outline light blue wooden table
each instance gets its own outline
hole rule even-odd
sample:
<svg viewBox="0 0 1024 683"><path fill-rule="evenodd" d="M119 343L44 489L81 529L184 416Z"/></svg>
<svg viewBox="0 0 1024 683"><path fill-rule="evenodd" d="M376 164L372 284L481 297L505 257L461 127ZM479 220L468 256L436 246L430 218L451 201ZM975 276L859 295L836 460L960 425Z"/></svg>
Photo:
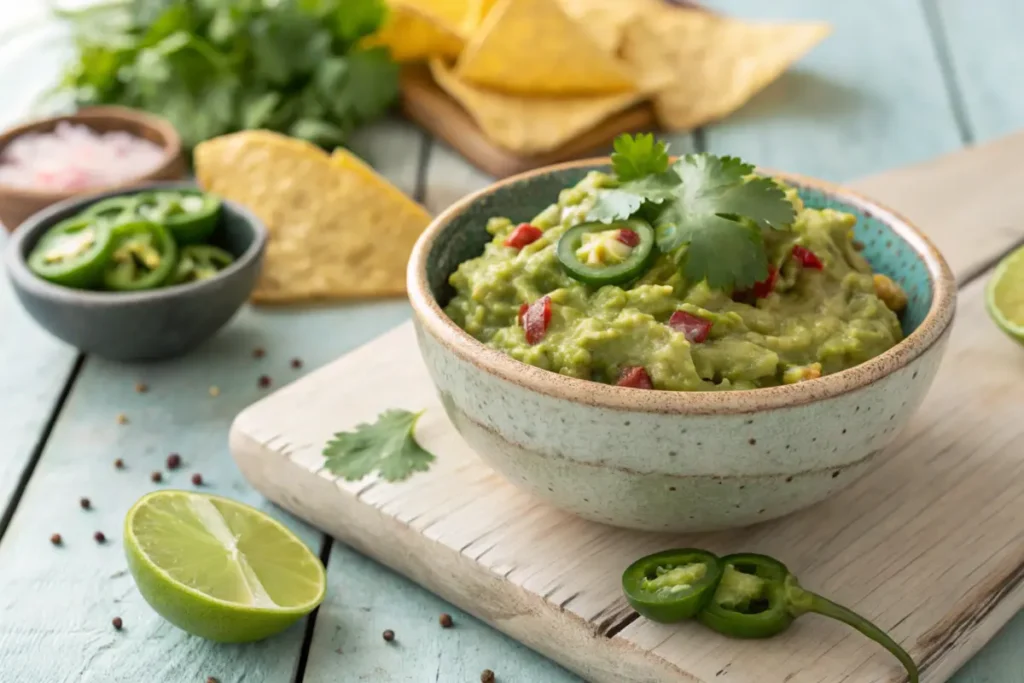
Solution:
<svg viewBox="0 0 1024 683"><path fill-rule="evenodd" d="M409 310L403 301L300 310L245 310L225 331L189 357L159 364L121 365L82 355L44 334L20 310L4 278L0 284L0 677L1 683L200 682L213 675L225 683L331 682L350 681L449 683L477 681L482 668L493 668L502 683L563 683L579 679L400 577L268 505L246 485L229 457L225 435L235 413L262 395L256 379L265 372L278 386L331 360L407 318ZM823 18L835 23L836 33L794 70L730 120L676 139L674 148L734 153L761 164L841 181L924 159L1024 127L1024 4L1019 0L866 0L855 2L721 0L709 4L730 13L753 18ZM165 623L144 604L128 576L120 548L120 523L131 502L156 487L149 477L173 450L183 455L185 467L165 477L162 487L187 487L190 473L201 472L209 490L261 506L293 527L328 562L329 596L318 614L271 641L246 646L221 646L188 636ZM380 171L435 212L489 180L410 124L395 119L361 133L357 145ZM0 126L25 116L33 96L50 83L67 49L59 32L47 28L22 32L0 44ZM1024 683L1024 613L956 675L955 683ZM0 0L0 34L40 14L35 0ZM453 614L458 627L441 631L436 618L443 610ZM399 645L385 646L379 634L394 629ZM47 541L54 531L63 535L66 546L57 550ZM111 541L98 546L91 537L101 529ZM78 509L81 495L92 499L93 511ZM115 615L125 621L122 633L110 627ZM305 361L301 372L289 367L293 356ZM268 350L261 361L251 357L255 346ZM144 395L134 391L137 381L150 386ZM126 469L115 470L114 458L124 458ZM211 384L220 387L219 398L208 395Z"/></svg>

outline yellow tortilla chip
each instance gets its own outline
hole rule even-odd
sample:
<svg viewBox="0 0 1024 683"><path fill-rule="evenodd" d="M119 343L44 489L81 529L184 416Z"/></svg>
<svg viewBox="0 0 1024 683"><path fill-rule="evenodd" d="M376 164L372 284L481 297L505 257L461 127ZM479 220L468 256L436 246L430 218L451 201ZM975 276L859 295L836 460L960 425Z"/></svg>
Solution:
<svg viewBox="0 0 1024 683"><path fill-rule="evenodd" d="M392 0L392 6L403 6L411 8L432 17L450 29L464 36L468 36L476 26L479 16L476 6L478 0Z"/></svg>
<svg viewBox="0 0 1024 683"><path fill-rule="evenodd" d="M663 9L665 0L559 0L566 13L587 30L599 46L608 53L617 54L621 45L627 26L634 21L645 12L657 12Z"/></svg>
<svg viewBox="0 0 1024 683"><path fill-rule="evenodd" d="M557 0L500 0L468 44L457 64L456 75L466 83L512 94L533 95L592 95L635 91L635 81L626 65L601 48L582 25L569 18Z"/></svg>
<svg viewBox="0 0 1024 683"><path fill-rule="evenodd" d="M385 46L389 49L394 59L399 62L421 61L435 56L453 58L458 57L464 46L464 38L449 25L415 7L395 3L390 9L387 21L381 30L366 40L367 46Z"/></svg>
<svg viewBox="0 0 1024 683"><path fill-rule="evenodd" d="M644 14L642 20L632 23L627 29L622 48L624 58L639 69L660 65L669 68L675 75L673 82L655 96L655 109L661 125L670 130L687 130L721 118L737 110L828 35L832 28L824 23L751 24L697 10L666 8L656 14Z"/></svg>
<svg viewBox="0 0 1024 683"><path fill-rule="evenodd" d="M471 34L481 25L497 2L497 0L471 0L471 5L469 13L465 23L466 27Z"/></svg>
<svg viewBox="0 0 1024 683"><path fill-rule="evenodd" d="M537 154L555 149L614 114L626 109L647 97L666 82L663 72L652 71L644 80L637 91L617 94L565 97L527 97L502 93L477 87L460 79L440 60L432 60L430 65L435 81L464 107L490 140L507 149L522 154Z"/></svg>
<svg viewBox="0 0 1024 683"><path fill-rule="evenodd" d="M248 207L266 224L270 237L260 278L253 296L254 302L268 303L322 299L346 299L404 294L406 264L415 240L430 221L430 214L367 166L343 151L330 157L316 146L268 131L246 131L215 138L197 145L194 154L197 179L203 188Z"/></svg>

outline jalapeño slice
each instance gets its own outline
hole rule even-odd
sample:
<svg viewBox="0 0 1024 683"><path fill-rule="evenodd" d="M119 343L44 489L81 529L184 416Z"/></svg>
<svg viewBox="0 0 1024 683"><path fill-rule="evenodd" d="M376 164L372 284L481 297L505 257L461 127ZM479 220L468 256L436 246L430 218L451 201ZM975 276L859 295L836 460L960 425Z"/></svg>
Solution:
<svg viewBox="0 0 1024 683"><path fill-rule="evenodd" d="M99 285L112 254L114 243L110 226L87 217L76 217L57 224L46 232L29 255L28 266L38 276L53 283L73 288L86 289Z"/></svg>
<svg viewBox="0 0 1024 683"><path fill-rule="evenodd" d="M635 610L652 621L663 623L676 623L696 616L710 601L722 576L722 564L714 554L700 549L686 548L664 551L641 558L627 568L622 577L623 590L628 601Z"/></svg>
<svg viewBox="0 0 1024 683"><path fill-rule="evenodd" d="M222 204L218 198L198 191L182 191L160 191L144 193L138 196L136 212L144 219L164 225L180 245L201 243L210 237L216 226Z"/></svg>
<svg viewBox="0 0 1024 683"><path fill-rule="evenodd" d="M724 569L712 599L698 616L699 621L716 632L738 638L768 638L783 632L799 617L807 613L816 613L845 623L888 650L906 669L910 683L918 683L919 671L911 656L883 630L855 612L803 588L784 564L773 558L761 554L745 553L722 557L720 561Z"/></svg>
<svg viewBox="0 0 1024 683"><path fill-rule="evenodd" d="M637 219L607 223L596 222L582 223L567 230L559 240L556 248L558 260L569 276L588 285L596 286L624 284L638 278L646 272L655 254L655 232L648 222Z"/></svg>
<svg viewBox="0 0 1024 683"><path fill-rule="evenodd" d="M105 288L116 291L138 291L156 288L164 284L175 270L178 258L178 248L169 231L160 224L146 221L135 221L118 225L113 228L113 252L103 277Z"/></svg>
<svg viewBox="0 0 1024 683"><path fill-rule="evenodd" d="M174 274L171 280L172 285L209 279L234 262L234 257L223 249L210 245L190 245L183 248Z"/></svg>
<svg viewBox="0 0 1024 683"><path fill-rule="evenodd" d="M92 218L96 220L113 224L126 221L134 217L138 201L136 196L118 196L102 200L86 208L79 216Z"/></svg>

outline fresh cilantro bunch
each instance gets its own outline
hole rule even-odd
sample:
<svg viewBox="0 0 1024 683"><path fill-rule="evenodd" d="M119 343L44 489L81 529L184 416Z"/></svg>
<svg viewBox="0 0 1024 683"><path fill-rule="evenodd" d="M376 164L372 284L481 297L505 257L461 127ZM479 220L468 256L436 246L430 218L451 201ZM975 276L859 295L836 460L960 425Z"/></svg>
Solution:
<svg viewBox="0 0 1024 683"><path fill-rule="evenodd" d="M397 409L390 409L381 414L376 422L359 424L352 432L338 432L324 449L325 469L350 481L356 481L376 470L385 481L394 482L405 480L416 472L428 470L435 456L421 447L414 437L415 425L424 412L415 413Z"/></svg>
<svg viewBox="0 0 1024 683"><path fill-rule="evenodd" d="M67 69L55 94L69 96L77 105L116 104L140 108L165 116L175 125L189 148L208 138L242 129L267 128L327 146L342 145L354 128L383 114L398 96L398 69L384 48L361 48L360 41L380 28L387 10L383 0L115 0L84 9L58 12L72 27L77 56Z"/></svg>
<svg viewBox="0 0 1024 683"><path fill-rule="evenodd" d="M755 167L734 157L720 157L708 154L689 154L670 165L667 145L646 134L635 137L624 135L615 140L612 164L619 183L618 188L601 191L589 215L590 220L609 222L629 219L639 214L653 223L660 252L667 253L687 247L680 255L682 272L691 281L707 280L710 287L721 289L746 289L768 277L768 264L762 230L788 230L795 218L794 210L781 188L770 178L750 177Z"/></svg>

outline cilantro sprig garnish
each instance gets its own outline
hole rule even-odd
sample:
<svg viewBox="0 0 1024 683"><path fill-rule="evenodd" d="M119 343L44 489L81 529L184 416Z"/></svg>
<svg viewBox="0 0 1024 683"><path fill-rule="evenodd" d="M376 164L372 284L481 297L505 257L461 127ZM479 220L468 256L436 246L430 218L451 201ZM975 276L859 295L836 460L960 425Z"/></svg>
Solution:
<svg viewBox="0 0 1024 683"><path fill-rule="evenodd" d="M768 264L762 230L785 230L791 227L796 215L781 187L769 178L751 177L755 167L734 157L720 157L706 153L685 155L669 166L668 146L649 135L624 136L616 140L612 157L613 168L619 181L618 187L600 192L588 219L608 223L631 218L640 213L653 221L659 250L666 254L687 246L680 259L681 271L691 281L707 280L709 286L719 289L746 289L768 277Z"/></svg>
<svg viewBox="0 0 1024 683"><path fill-rule="evenodd" d="M322 452L326 459L325 468L348 481L356 481L376 470L385 481L396 482L406 479L416 472L427 471L436 457L421 447L414 437L415 426L424 411L413 413L405 410L391 409L381 414L375 423L364 423L357 425L353 431L336 433Z"/></svg>

